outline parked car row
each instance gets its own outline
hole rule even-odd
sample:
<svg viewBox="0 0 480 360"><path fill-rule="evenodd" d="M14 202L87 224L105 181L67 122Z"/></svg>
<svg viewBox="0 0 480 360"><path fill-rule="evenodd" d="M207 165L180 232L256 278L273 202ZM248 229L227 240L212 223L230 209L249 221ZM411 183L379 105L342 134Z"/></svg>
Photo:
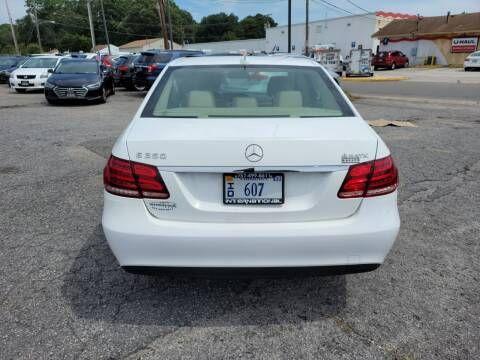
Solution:
<svg viewBox="0 0 480 360"><path fill-rule="evenodd" d="M115 85L113 73L113 59L109 57L104 58L96 54L89 54L79 53L66 56L60 55L39 55L27 57L11 56L0 57L2 76L11 88L18 93L24 93L30 90L44 90L46 99L51 105L72 100L94 101L102 103L106 102L107 97L115 93Z"/></svg>

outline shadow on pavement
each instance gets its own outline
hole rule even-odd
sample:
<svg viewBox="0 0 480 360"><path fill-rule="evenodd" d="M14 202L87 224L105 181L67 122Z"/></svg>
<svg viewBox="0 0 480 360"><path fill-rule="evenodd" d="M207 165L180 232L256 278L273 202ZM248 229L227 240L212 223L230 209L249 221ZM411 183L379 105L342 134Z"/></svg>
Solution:
<svg viewBox="0 0 480 360"><path fill-rule="evenodd" d="M173 326L219 326L299 323L307 321L314 321L340 313L345 306L346 298L346 276L309 277L282 279L212 279L179 277L163 275L147 276L128 274L120 268L108 246L100 226L98 226L76 257L65 278L62 290L63 295L70 304L75 315L81 318L123 324Z"/></svg>

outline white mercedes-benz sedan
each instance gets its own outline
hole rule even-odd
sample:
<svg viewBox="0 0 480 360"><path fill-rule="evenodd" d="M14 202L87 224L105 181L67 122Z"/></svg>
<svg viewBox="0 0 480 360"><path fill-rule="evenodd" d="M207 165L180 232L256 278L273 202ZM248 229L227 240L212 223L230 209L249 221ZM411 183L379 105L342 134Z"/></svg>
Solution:
<svg viewBox="0 0 480 360"><path fill-rule="evenodd" d="M304 269L341 273L370 271L382 264L398 234L400 223L397 205L398 173L387 146L362 118L341 89L321 66L309 58L256 56L183 57L168 64L150 90L132 121L116 142L104 171L104 206L102 223L106 238L120 265L128 271L136 272L159 268L171 270L223 268L241 270Z"/></svg>

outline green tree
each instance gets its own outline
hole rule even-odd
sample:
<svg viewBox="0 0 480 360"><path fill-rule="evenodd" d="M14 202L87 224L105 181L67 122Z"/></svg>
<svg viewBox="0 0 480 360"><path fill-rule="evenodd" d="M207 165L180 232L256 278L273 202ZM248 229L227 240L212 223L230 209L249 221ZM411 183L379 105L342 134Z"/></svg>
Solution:
<svg viewBox="0 0 480 360"><path fill-rule="evenodd" d="M274 19L267 15L257 14L254 16L248 16L243 19L239 22L239 30L238 37L244 39L250 39L265 38L265 27L273 27L278 26Z"/></svg>
<svg viewBox="0 0 480 360"><path fill-rule="evenodd" d="M27 44L21 44L20 46L20 50L22 54L36 54L41 53L41 50L38 44L36 43L31 43Z"/></svg>
<svg viewBox="0 0 480 360"><path fill-rule="evenodd" d="M90 34L86 3L87 0L25 0L27 15L17 21L16 30L19 43L23 49L37 41L35 25L31 15L38 14L40 32L44 50L57 49L62 50L69 49L73 51L91 49ZM197 24L189 12L178 7L174 0L167 0L172 22L173 40L180 44L185 43L260 38L265 35L265 25L277 26L271 17L259 14L252 16L248 16L240 21L236 15L221 13L206 16ZM134 40L157 37L162 37L162 31L156 7L157 0L104 0L105 15L109 32L110 42L118 46ZM105 44L106 40L103 27L99 1L92 1L93 22L97 44ZM10 51L13 44L7 27L3 25L0 29L0 52Z"/></svg>
<svg viewBox="0 0 480 360"><path fill-rule="evenodd" d="M72 51L70 52L79 51L83 51L88 52L91 47L91 42L89 37L83 35L73 34L67 33L60 39L58 49L61 51Z"/></svg>
<svg viewBox="0 0 480 360"><path fill-rule="evenodd" d="M0 54L14 54L15 50L11 34L10 26L7 24L1 24L0 27Z"/></svg>
<svg viewBox="0 0 480 360"><path fill-rule="evenodd" d="M239 31L238 17L232 13L228 15L223 12L203 17L198 25L195 37L196 42L204 42L228 40L234 40L239 39L237 35Z"/></svg>

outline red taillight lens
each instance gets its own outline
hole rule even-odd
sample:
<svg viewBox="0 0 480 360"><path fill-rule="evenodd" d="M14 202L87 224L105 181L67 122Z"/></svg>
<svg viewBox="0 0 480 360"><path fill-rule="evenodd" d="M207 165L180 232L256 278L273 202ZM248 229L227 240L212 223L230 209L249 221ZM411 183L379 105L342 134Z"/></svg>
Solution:
<svg viewBox="0 0 480 360"><path fill-rule="evenodd" d="M110 193L121 196L139 198L154 198L165 199L169 198L169 193L156 167L151 165L143 164L120 159L112 155L109 160L104 170L104 180L105 190Z"/></svg>
<svg viewBox="0 0 480 360"><path fill-rule="evenodd" d="M152 72L154 71L159 67L155 64L150 64L152 65L148 65L147 68L147 72L151 73Z"/></svg>
<svg viewBox="0 0 480 360"><path fill-rule="evenodd" d="M398 186L398 171L391 156L384 158L351 166L338 193L338 197L343 198L348 198L369 197L383 195L390 193L396 190Z"/></svg>
<svg viewBox="0 0 480 360"><path fill-rule="evenodd" d="M122 65L118 67L118 70L123 71L128 71L129 69L129 67L124 65Z"/></svg>

